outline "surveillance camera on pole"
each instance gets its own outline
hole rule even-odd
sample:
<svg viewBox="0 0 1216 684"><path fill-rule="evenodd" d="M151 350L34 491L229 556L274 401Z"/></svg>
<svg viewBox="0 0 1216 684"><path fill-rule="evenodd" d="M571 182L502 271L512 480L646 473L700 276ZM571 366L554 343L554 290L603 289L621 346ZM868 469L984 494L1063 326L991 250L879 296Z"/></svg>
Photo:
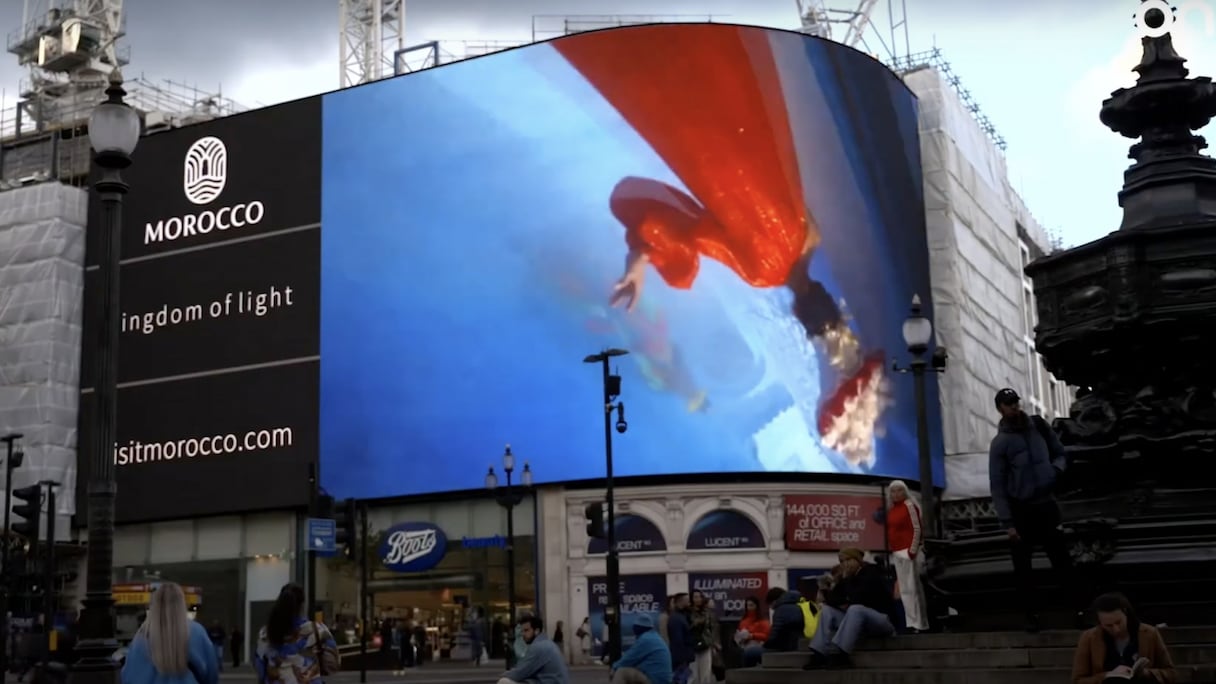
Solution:
<svg viewBox="0 0 1216 684"><path fill-rule="evenodd" d="M605 474L604 533L607 545L606 571L608 587L608 602L605 608L605 618L609 628L609 662L614 663L621 658L621 643L619 557L615 537L615 512L613 466L613 426L612 413L616 412L615 428L618 433L625 433L628 428L624 413L623 403L617 400L621 393L621 376L612 372L610 368L610 359L627 355L628 351L620 349L608 349L585 357L583 362L601 366L603 389L602 405L605 436L605 452L606 470ZM589 506L586 511L589 522L588 533L592 533L593 512Z"/></svg>

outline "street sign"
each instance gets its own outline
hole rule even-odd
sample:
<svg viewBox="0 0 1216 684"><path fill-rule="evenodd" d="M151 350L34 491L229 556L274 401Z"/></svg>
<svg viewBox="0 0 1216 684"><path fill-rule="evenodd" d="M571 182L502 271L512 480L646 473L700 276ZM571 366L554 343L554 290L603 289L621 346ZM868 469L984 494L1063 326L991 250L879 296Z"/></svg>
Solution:
<svg viewBox="0 0 1216 684"><path fill-rule="evenodd" d="M308 518L307 523L307 537L308 549L314 553L321 556L332 555L336 553L336 520L324 518Z"/></svg>

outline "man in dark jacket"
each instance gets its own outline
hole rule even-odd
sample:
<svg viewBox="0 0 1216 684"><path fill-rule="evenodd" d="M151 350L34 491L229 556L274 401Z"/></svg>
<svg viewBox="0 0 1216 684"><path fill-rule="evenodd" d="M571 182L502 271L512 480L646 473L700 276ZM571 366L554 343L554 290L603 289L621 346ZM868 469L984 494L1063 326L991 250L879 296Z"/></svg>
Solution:
<svg viewBox="0 0 1216 684"><path fill-rule="evenodd" d="M804 615L799 605L802 595L797 591L775 587L765 596L772 612L769 636L763 646L764 650L780 652L791 652L797 650L804 631Z"/></svg>
<svg viewBox="0 0 1216 684"><path fill-rule="evenodd" d="M850 655L863 637L890 636L895 631L889 617L893 604L893 587L879 567L864 560L864 552L856 548L847 548L840 551L841 576L833 588L826 592L825 601L811 645L812 658L806 669L827 667L834 668L846 668L851 666Z"/></svg>
<svg viewBox="0 0 1216 684"><path fill-rule="evenodd" d="M1042 546L1060 583L1079 607L1089 597L1077 585L1067 542L1060 528L1061 514L1054 494L1058 476L1066 469L1066 454L1056 435L1040 416L1028 416L1021 408L1019 395L1010 387L996 393L995 406L1001 417L996 435L991 442L989 457L990 493L1000 522L1009 537L1016 584L1019 598L1027 608L1027 631L1038 631L1038 621L1034 606L1040 594L1034 588L1032 558L1036 546ZM1084 615L1078 611L1078 622Z"/></svg>
<svg viewBox="0 0 1216 684"><path fill-rule="evenodd" d="M687 684L691 674L691 665L695 658L695 639L692 629L689 615L690 607L690 599L688 593L679 593L672 598L672 609L669 616L668 625L669 646L673 670L673 684Z"/></svg>

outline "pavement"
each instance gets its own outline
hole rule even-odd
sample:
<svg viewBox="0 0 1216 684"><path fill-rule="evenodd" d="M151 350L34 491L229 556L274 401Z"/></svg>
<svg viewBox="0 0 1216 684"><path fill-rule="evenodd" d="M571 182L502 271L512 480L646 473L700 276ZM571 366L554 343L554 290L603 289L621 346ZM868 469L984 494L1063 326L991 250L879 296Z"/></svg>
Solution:
<svg viewBox="0 0 1216 684"><path fill-rule="evenodd" d="M493 661L479 668L461 663L440 662L396 672L383 670L369 670L366 674L366 679L362 679L359 671L345 671L325 678L327 684L428 684L495 684L505 670L503 661ZM570 665L570 684L608 684L608 667L601 665ZM256 684L257 678L252 665L245 665L239 668L226 667L220 677L221 684ZM16 684L16 676L10 673L4 679L5 684ZM32 677L26 677L25 684L32 684Z"/></svg>
<svg viewBox="0 0 1216 684"><path fill-rule="evenodd" d="M495 684L504 672L503 662L498 661L479 667L449 663L429 664L425 666L396 672L370 669L363 681L358 671L345 671L325 678L327 684L359 684L365 680L369 684ZM608 680L608 669L601 665L579 665L570 667L570 684L606 684ZM236 670L226 669L221 675L221 683L257 682L251 665Z"/></svg>

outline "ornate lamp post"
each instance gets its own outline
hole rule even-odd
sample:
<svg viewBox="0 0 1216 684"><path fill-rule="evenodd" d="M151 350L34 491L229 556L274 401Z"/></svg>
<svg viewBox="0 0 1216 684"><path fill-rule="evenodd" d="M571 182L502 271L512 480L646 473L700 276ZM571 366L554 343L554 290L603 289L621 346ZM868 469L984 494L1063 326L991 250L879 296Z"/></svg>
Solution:
<svg viewBox="0 0 1216 684"><path fill-rule="evenodd" d="M918 445L918 460L921 500L924 517L924 526L930 535L939 535L937 495L933 484L932 456L930 447L925 376L928 372L941 373L946 369L947 353L944 347L937 347L928 361L926 357L933 334L933 323L923 315L919 295L914 295L912 302L910 314L903 324L902 333L912 360L907 367L894 366L894 370L901 373L911 373L914 379Z"/></svg>
<svg viewBox="0 0 1216 684"><path fill-rule="evenodd" d="M517 619L516 606L514 509L523 501L527 491L532 485L532 472L528 463L524 463L519 486L513 484L512 478L515 467L515 458L508 443L503 454L503 469L505 476L505 486L500 487L497 475L493 466L489 468L485 480L485 486L493 495L497 503L507 511L507 569L509 628L508 634L513 635ZM514 665L514 655L513 646L509 644L506 650L506 660L508 668Z"/></svg>
<svg viewBox="0 0 1216 684"><path fill-rule="evenodd" d="M88 135L101 176L94 186L101 203L100 224L91 228L101 230L98 286L101 310L96 340L91 341L94 355L94 427L91 440L85 447L89 460L89 479L87 484L88 530L86 596L80 620L80 641L76 648L79 658L72 668L72 681L111 684L118 680L119 666L111 657L117 649L112 581L113 549L116 483L112 452L117 436L117 374L120 321L119 278L123 200L128 191L120 172L129 166L141 133L140 115L124 102L125 92L120 72L116 68L111 74L105 100L94 109L90 117Z"/></svg>

